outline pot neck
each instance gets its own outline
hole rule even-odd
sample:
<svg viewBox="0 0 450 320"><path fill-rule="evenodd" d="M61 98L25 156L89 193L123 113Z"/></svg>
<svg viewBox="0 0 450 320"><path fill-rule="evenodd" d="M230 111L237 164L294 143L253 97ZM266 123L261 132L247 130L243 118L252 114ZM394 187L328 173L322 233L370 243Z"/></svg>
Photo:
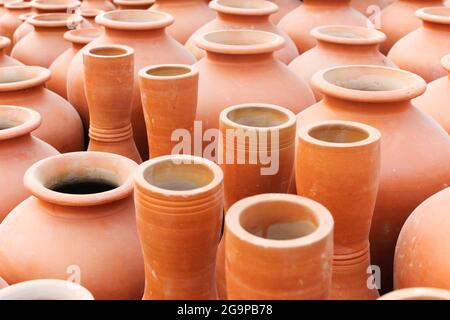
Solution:
<svg viewBox="0 0 450 320"><path fill-rule="evenodd" d="M350 6L350 1L352 0L303 0L303 4L305 5L312 6L325 6L323 5L330 6L337 6L335 7L343 6Z"/></svg>
<svg viewBox="0 0 450 320"><path fill-rule="evenodd" d="M145 30L125 30L105 27L105 34L107 37L118 38L130 38L131 34L133 39L140 38L150 39L153 38L165 37L166 33L165 28Z"/></svg>
<svg viewBox="0 0 450 320"><path fill-rule="evenodd" d="M273 52L268 53L248 54L226 54L214 52L207 52L207 60L214 63L222 63L243 64L247 65L263 63L276 62Z"/></svg>
<svg viewBox="0 0 450 320"><path fill-rule="evenodd" d="M341 53L345 54L358 52L363 54L372 53L377 53L379 50L379 43L374 44L360 45L349 44L333 43L326 41L317 40L317 48L320 50L329 51L335 54L337 53Z"/></svg>
<svg viewBox="0 0 450 320"><path fill-rule="evenodd" d="M405 111L412 107L411 100L401 101L382 102L378 102L374 103L366 102L353 101L330 96L328 95L324 95L323 101L318 103L323 103L328 106L332 106L333 109L348 110L346 111L361 113L369 113L373 110L383 110L384 113L393 113L393 114Z"/></svg>
<svg viewBox="0 0 450 320"><path fill-rule="evenodd" d="M446 24L438 23L427 21L422 21L422 28L426 30L432 31L443 32L450 32L450 24Z"/></svg>
<svg viewBox="0 0 450 320"><path fill-rule="evenodd" d="M221 12L217 12L217 19L218 19L225 22L236 23L258 24L270 23L270 15L242 15L229 13Z"/></svg>

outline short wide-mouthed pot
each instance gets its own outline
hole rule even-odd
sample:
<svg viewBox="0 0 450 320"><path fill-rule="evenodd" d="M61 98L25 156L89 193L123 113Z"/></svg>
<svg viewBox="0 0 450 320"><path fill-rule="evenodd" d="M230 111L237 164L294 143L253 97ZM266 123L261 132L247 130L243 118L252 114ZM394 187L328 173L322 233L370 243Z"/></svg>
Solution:
<svg viewBox="0 0 450 320"><path fill-rule="evenodd" d="M408 288L406 289L400 289L386 294L379 298L379 300L450 300L450 291L441 289L431 288Z"/></svg>

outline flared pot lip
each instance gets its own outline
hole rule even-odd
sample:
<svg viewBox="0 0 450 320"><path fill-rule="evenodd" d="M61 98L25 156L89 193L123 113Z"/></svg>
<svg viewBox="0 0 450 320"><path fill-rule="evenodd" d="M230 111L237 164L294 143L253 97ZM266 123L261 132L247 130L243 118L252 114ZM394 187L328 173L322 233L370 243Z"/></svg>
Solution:
<svg viewBox="0 0 450 320"><path fill-rule="evenodd" d="M445 56L441 58L441 64L445 70L447 70L450 74L450 54L449 54L445 55Z"/></svg>
<svg viewBox="0 0 450 320"><path fill-rule="evenodd" d="M100 9L94 8L79 8L77 12L79 15L85 18L94 18L98 15L105 12L105 11Z"/></svg>
<svg viewBox="0 0 450 320"><path fill-rule="evenodd" d="M132 56L135 54L135 50L132 47L124 45L116 44L103 44L101 45L97 45L82 49L82 54L84 57L88 57L97 59L101 59L110 60L115 59ZM102 50L106 50L110 49L118 49L123 53L117 54L112 54L104 55L95 53L95 51Z"/></svg>
<svg viewBox="0 0 450 320"><path fill-rule="evenodd" d="M258 30L247 30L240 29L236 30L221 30L204 33L195 38L195 42L197 46L209 52L233 55L240 55L259 54L270 53L282 49L285 44L284 38L276 34L269 32ZM236 41L242 43L226 43L230 41ZM257 36L259 39L255 40Z"/></svg>
<svg viewBox="0 0 450 320"><path fill-rule="evenodd" d="M427 7L418 9L415 13L417 17L423 21L433 23L439 24L450 25L450 7L441 6L439 7Z"/></svg>
<svg viewBox="0 0 450 320"><path fill-rule="evenodd" d="M20 10L31 9L32 7L30 3L28 2L22 2L18 1L20 2L13 2L5 3L4 6L6 9L11 10Z"/></svg>
<svg viewBox="0 0 450 320"><path fill-rule="evenodd" d="M178 79L182 79L191 77L199 75L199 70L197 66L193 65L181 64L156 64L158 65L153 65L145 67L139 70L139 78L143 79L163 81L172 81ZM182 68L190 71L181 74L173 75L155 75L148 73L153 70L163 69L164 68Z"/></svg>
<svg viewBox="0 0 450 320"><path fill-rule="evenodd" d="M157 157L149 160L141 164L135 172L134 179L136 185L145 190L148 190L153 193L160 194L171 197L195 197L206 193L217 188L222 184L223 178L223 173L220 167L212 161L201 157L189 155L175 154L173 155L169 155ZM160 163L163 163L167 161L174 161L174 163L200 164L206 166L213 174L213 178L208 184L194 189L186 190L172 190L161 188L150 183L145 178L145 172L151 167Z"/></svg>
<svg viewBox="0 0 450 320"><path fill-rule="evenodd" d="M0 141L8 140L29 134L33 131L37 129L41 124L41 117L39 113L33 110L23 107L7 105L0 105L0 123L4 120L17 124L7 129L0 130Z"/></svg>
<svg viewBox="0 0 450 320"><path fill-rule="evenodd" d="M30 17L36 14L35 12L27 12L29 13L24 13L18 16L20 17L17 18L23 22L24 22Z"/></svg>
<svg viewBox="0 0 450 320"><path fill-rule="evenodd" d="M226 228L231 231L233 235L246 242L259 247L275 249L286 249L311 245L328 237L333 232L334 222L331 214L326 207L315 201L301 196L289 194L262 194L242 199L235 203L229 208L225 217ZM249 208L256 204L260 205L266 203L272 203L275 202L281 202L290 203L307 208L314 216L318 225L314 231L307 235L302 237L286 240L276 240L263 238L255 235L244 229L240 222L241 214Z"/></svg>
<svg viewBox="0 0 450 320"><path fill-rule="evenodd" d="M310 31L311 36L315 38L319 41L330 43L348 45L374 45L382 43L386 40L386 35L382 32L372 28L363 27L359 26L341 25L328 25L324 26L320 26L315 28ZM349 33L355 35L355 37L348 37L338 34L340 33Z"/></svg>
<svg viewBox="0 0 450 320"><path fill-rule="evenodd" d="M96 15L95 22L107 28L123 30L153 30L165 28L174 23L174 17L167 13L161 11L151 10L129 9L125 10L115 10ZM141 21L136 20L140 16ZM126 21L134 18L134 21Z"/></svg>
<svg viewBox="0 0 450 320"><path fill-rule="evenodd" d="M278 5L272 2L264 0L251 0L245 3L247 6L241 6L233 5L234 0L213 0L209 2L209 7L213 10L220 13L225 14L247 16L268 16L278 12L279 8ZM252 7L249 6L253 3L256 5ZM241 1L237 1L237 3L244 3Z"/></svg>
<svg viewBox="0 0 450 320"><path fill-rule="evenodd" d="M131 196L133 192L133 173L137 165L133 160L120 155L104 152L88 151L82 152L72 152L49 157L39 161L34 164L25 172L24 179L24 185L34 196L41 200L58 205L77 207L101 205L111 203ZM117 187L111 190L103 192L88 194L67 194L51 190L46 176L45 171L55 171L51 169L60 166L64 166L68 171L75 170L84 163L90 164L93 160L105 162L104 168L91 168L97 171L113 170L106 166L114 166L114 170L121 181ZM66 176L70 176L70 172L67 172Z"/></svg>
<svg viewBox="0 0 450 320"><path fill-rule="evenodd" d="M356 148L366 146L375 143L381 139L381 134L379 130L371 126L358 122L353 121L335 120L327 120L323 121L319 121L307 124L299 128L297 135L298 138L310 144L326 148L344 149L345 148ZM324 127L345 127L349 129L358 130L363 132L367 135L366 138L353 142L331 142L316 138L311 135L311 131L319 129Z"/></svg>
<svg viewBox="0 0 450 320"><path fill-rule="evenodd" d="M155 0L115 0L113 1L115 5L119 5L134 6L138 6L149 5L149 7L155 3L157 1Z"/></svg>
<svg viewBox="0 0 450 320"><path fill-rule="evenodd" d="M11 45L11 41L8 37L2 36L0 36L0 50L2 50Z"/></svg>
<svg viewBox="0 0 450 320"><path fill-rule="evenodd" d="M318 90L326 96L350 101L361 102L374 103L397 102L410 100L424 93L426 89L426 83L424 79L414 73L396 68L370 65L347 65L345 66L332 67L316 72L312 78L312 85ZM354 73L358 75L353 81L372 75L396 76L403 85L399 88L387 90L362 90L347 88L328 81L326 78L334 73L339 73L343 75ZM347 79L347 81L352 81L352 79Z"/></svg>
<svg viewBox="0 0 450 320"><path fill-rule="evenodd" d="M47 0L33 0L30 2L32 7L38 10L45 12L57 11L61 11L73 9L77 8L81 5L81 1L74 0L68 1L64 3L56 1L54 2Z"/></svg>
<svg viewBox="0 0 450 320"><path fill-rule="evenodd" d="M30 280L11 285L1 290L0 291L0 300L52 300L57 299L57 296L62 294L67 291L67 296L63 297L64 300L94 300L93 296L87 289L76 283L64 280L50 279L39 279L35 280ZM51 297L47 296L50 290Z"/></svg>
<svg viewBox="0 0 450 320"><path fill-rule="evenodd" d="M30 74L26 79L8 82L0 81L0 92L18 91L19 90L27 89L41 85L44 85L46 81L50 80L51 72L47 69L42 67L36 66L13 66L2 68L2 72L0 75L0 79L3 75L20 71Z"/></svg>
<svg viewBox="0 0 450 320"><path fill-rule="evenodd" d="M44 13L40 14L36 14L29 17L25 20L30 24L36 27L51 28L58 28L65 27L70 29L75 26L77 26L82 23L82 18L80 15L68 13Z"/></svg>
<svg viewBox="0 0 450 320"><path fill-rule="evenodd" d="M89 27L91 28L86 28L70 30L65 32L64 35L64 39L72 43L84 45L89 43L103 34L104 30L102 27Z"/></svg>
<svg viewBox="0 0 450 320"><path fill-rule="evenodd" d="M450 291L442 289L421 287L415 288L408 288L396 290L388 293L379 298L379 300L450 300Z"/></svg>

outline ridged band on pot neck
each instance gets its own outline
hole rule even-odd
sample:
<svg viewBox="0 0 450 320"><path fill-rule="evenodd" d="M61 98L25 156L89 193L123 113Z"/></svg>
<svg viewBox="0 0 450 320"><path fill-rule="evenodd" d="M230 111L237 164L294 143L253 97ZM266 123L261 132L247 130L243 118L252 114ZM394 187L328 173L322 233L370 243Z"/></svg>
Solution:
<svg viewBox="0 0 450 320"><path fill-rule="evenodd" d="M39 12L68 12L68 10L72 10L72 13L75 13L75 9L81 5L81 2L76 0L33 0L30 2L32 7L34 8Z"/></svg>
<svg viewBox="0 0 450 320"><path fill-rule="evenodd" d="M76 283L64 280L50 279L39 279L37 280L32 280L21 282L0 290L0 300L94 300L93 296L87 289Z"/></svg>
<svg viewBox="0 0 450 320"><path fill-rule="evenodd" d="M2 36L0 36L0 51L1 51L10 46L11 45L11 41L8 37Z"/></svg>
<svg viewBox="0 0 450 320"><path fill-rule="evenodd" d="M103 34L104 30L100 27L96 28L94 27L90 27L92 28L84 28L80 29L70 30L64 33L64 39L74 44L86 45Z"/></svg>
<svg viewBox="0 0 450 320"><path fill-rule="evenodd" d="M41 13L43 14L38 14L30 16L26 21L35 27L42 28L66 28L71 29L81 24L83 20L81 16L75 14L65 13Z"/></svg>
<svg viewBox="0 0 450 320"><path fill-rule="evenodd" d="M113 1L116 6L138 7L142 7L147 6L147 9L155 3L155 0L115 0Z"/></svg>
<svg viewBox="0 0 450 320"><path fill-rule="evenodd" d="M386 40L386 35L382 32L375 29L357 26L341 25L327 25L314 28L310 32L311 36L318 40L320 42L356 46L363 46L378 45Z"/></svg>
<svg viewBox="0 0 450 320"><path fill-rule="evenodd" d="M0 73L0 92L5 92L22 90L32 88L38 86L43 86L50 78L51 74L49 70L45 68L36 66L13 66L9 67L3 67Z"/></svg>
<svg viewBox="0 0 450 320"><path fill-rule="evenodd" d="M133 172L137 166L135 162L123 156L115 154L103 152L90 152L76 152L63 154L46 158L32 165L26 172L24 176L24 185L34 196L43 201L58 205L78 207L81 206L93 206L107 204L126 198L132 195L133 191ZM78 194L58 192L53 190L59 187L78 183L102 183L112 185L111 189L103 192L84 194Z"/></svg>
<svg viewBox="0 0 450 320"><path fill-rule="evenodd" d="M450 300L450 291L448 290L433 288L417 287L419 288L409 288L397 290L386 294L379 298L379 300Z"/></svg>
<svg viewBox="0 0 450 320"><path fill-rule="evenodd" d="M15 106L0 105L0 141L7 140L23 136L29 134L40 126L41 122L41 117L39 113L33 110L27 108Z"/></svg>
<svg viewBox="0 0 450 320"><path fill-rule="evenodd" d="M14 10L12 11L19 10L30 10L32 7L30 3L28 2L9 2L11 3L7 3L3 6L8 10Z"/></svg>
<svg viewBox="0 0 450 320"><path fill-rule="evenodd" d="M139 78L160 81L171 81L179 79L187 78L198 75L199 71L197 67L193 65L179 64L162 64L158 65L153 65L146 67L142 68L139 72Z"/></svg>
<svg viewBox="0 0 450 320"><path fill-rule="evenodd" d="M334 222L330 213L324 206L319 203L304 197L286 194L262 194L242 199L230 207L225 217L226 228L242 241L246 242L252 245L268 249L286 249L305 246L309 246L313 243L320 241L330 236L333 231ZM305 224L309 226L308 230L304 230L300 227L295 227L295 223ZM272 229L276 225L281 226L276 230ZM275 212L274 208L280 208L279 212ZM289 228L288 224L294 224L293 228Z"/></svg>
<svg viewBox="0 0 450 320"><path fill-rule="evenodd" d="M424 22L422 23L428 23L441 25L446 26L450 26L450 9L449 7L445 7L441 6L443 7L429 7L418 9L416 12L416 16Z"/></svg>
<svg viewBox="0 0 450 320"><path fill-rule="evenodd" d="M408 101L424 93L426 89L426 81L419 76L410 72L394 68L378 66L362 65L349 65L329 68L317 72L312 78L312 85L327 97L350 101L372 103L379 103Z"/></svg>
<svg viewBox="0 0 450 320"><path fill-rule="evenodd" d="M174 22L173 16L164 12L151 10L115 10L100 14L95 18L95 22L107 28L123 30L153 30L166 28Z"/></svg>
<svg viewBox="0 0 450 320"><path fill-rule="evenodd" d="M209 2L209 7L214 10L220 14L232 15L251 16L268 16L273 14L278 11L278 5L272 2L264 0L250 0L246 1L238 0L214 0Z"/></svg>
<svg viewBox="0 0 450 320"><path fill-rule="evenodd" d="M240 55L263 54L272 53L284 47L285 41L282 37L276 34L264 31L256 30L220 30L206 33L197 37L195 40L197 46L209 52L231 55Z"/></svg>

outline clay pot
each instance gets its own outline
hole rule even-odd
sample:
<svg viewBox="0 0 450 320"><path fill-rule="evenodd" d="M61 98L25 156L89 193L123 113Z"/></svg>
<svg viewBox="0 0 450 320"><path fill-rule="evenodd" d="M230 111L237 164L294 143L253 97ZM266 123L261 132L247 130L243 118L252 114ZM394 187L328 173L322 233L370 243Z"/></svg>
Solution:
<svg viewBox="0 0 450 320"><path fill-rule="evenodd" d="M45 68L30 66L3 67L0 76L0 99L1 103L26 107L34 110L40 113L42 117L42 125L32 133L37 137L43 140L51 145L61 152L79 151L83 149L83 130L80 118L72 106L65 100L51 91L44 88L45 83L50 77L50 72Z"/></svg>
<svg viewBox="0 0 450 320"><path fill-rule="evenodd" d="M387 54L396 42L409 33L420 27L421 23L415 14L416 10L426 7L437 6L443 6L443 0L396 0L395 2L382 10L378 19L380 23L380 31L386 34L387 40L380 46L380 50L383 54Z"/></svg>
<svg viewBox="0 0 450 320"><path fill-rule="evenodd" d="M279 9L279 10L270 17L271 21L275 24L276 24L287 14L302 4L302 1L298 0L269 0L272 2L278 5Z"/></svg>
<svg viewBox="0 0 450 320"><path fill-rule="evenodd" d="M0 106L0 168L3 178L0 186L2 190L0 194L0 223L8 213L21 202L27 198L30 194L23 186L23 176L28 167L39 160L59 153L55 149L43 141L30 134L41 125L41 116L35 111L21 107L5 106Z"/></svg>
<svg viewBox="0 0 450 320"><path fill-rule="evenodd" d="M450 188L447 188L435 194L418 206L406 221L399 236L395 253L394 270L394 285L396 289L400 289L412 287L432 287L450 290L450 277L448 271L450 267L450 248L449 244L450 238L449 230L450 224L446 211L450 202Z"/></svg>
<svg viewBox="0 0 450 320"><path fill-rule="evenodd" d="M93 296L87 289L76 283L64 280L48 279L39 279L37 280L32 280L19 283L12 285L5 289L0 291L0 300L94 300Z"/></svg>
<svg viewBox="0 0 450 320"><path fill-rule="evenodd" d="M63 279L70 277L77 280L93 294L96 299L141 299L144 282L143 260L141 254L134 215L133 186L132 172L138 167L132 160L115 154L98 152L77 152L50 157L36 163L28 169L24 177L24 184L33 195L16 207L0 225L0 274L11 284L38 278Z"/></svg>
<svg viewBox="0 0 450 320"><path fill-rule="evenodd" d="M318 71L334 66L358 64L371 65L377 65L395 67L395 64L379 52L379 44L383 42L386 38L384 34L374 29L355 26L327 26L314 28L310 33L317 41L316 46L301 55L289 64L289 68L309 84L313 75ZM317 100L322 99L322 94L313 88Z"/></svg>
<svg viewBox="0 0 450 320"><path fill-rule="evenodd" d="M262 194L241 200L233 205L229 210L225 218L225 255L226 284L229 299L237 300L246 299L256 300L327 299L330 291L331 283L331 268L333 248L333 219L327 208L312 200L294 195L280 194Z"/></svg>
<svg viewBox="0 0 450 320"><path fill-rule="evenodd" d="M397 0L351 0L351 6L367 16L378 15L380 12L380 10L386 7L396 1Z"/></svg>
<svg viewBox="0 0 450 320"><path fill-rule="evenodd" d="M422 21L422 26L399 40L392 48L389 53L388 57L402 69L415 73L419 75L429 82L446 75L447 73L441 66L440 61L442 57L450 52L450 8L440 7L424 8L417 11L417 15Z"/></svg>
<svg viewBox="0 0 450 320"><path fill-rule="evenodd" d="M74 13L80 6L82 2L75 0L33 0L30 2L34 10L37 14L46 13Z"/></svg>
<svg viewBox="0 0 450 320"><path fill-rule="evenodd" d="M5 54L5 49L10 48L11 44L11 40L9 38L2 36L0 36L0 67L15 66L22 65L22 63L9 56Z"/></svg>
<svg viewBox="0 0 450 320"><path fill-rule="evenodd" d="M432 117L450 134L450 116L448 113L448 101L450 101L450 75L449 75L433 81L428 84L426 92L414 100L414 104L420 109ZM450 73L450 55L446 55L441 59L441 63L445 70Z"/></svg>
<svg viewBox="0 0 450 320"><path fill-rule="evenodd" d="M12 2L4 4L5 12L0 18L0 36L4 36L10 38L8 39L13 40L13 35L15 31L23 22L19 19L19 16L25 13L29 13L31 10L31 4L27 2ZM4 49L7 55L11 52L12 47L11 46Z"/></svg>
<svg viewBox="0 0 450 320"><path fill-rule="evenodd" d="M207 33L196 39L198 46L207 51L207 56L196 64L201 75L199 82L199 101L197 111L197 120L202 121L202 131L212 128L219 129L219 113L228 106L244 103L268 103L278 105L287 108L296 114L315 102L314 96L308 85L291 71L284 64L274 57L274 52L283 47L284 40L281 36L263 31L249 30L228 30ZM204 157L210 158L209 154Z"/></svg>
<svg viewBox="0 0 450 320"><path fill-rule="evenodd" d="M370 227L378 191L380 174L380 132L376 129L361 123L346 121L322 121L303 126L298 133L298 144L296 156L296 182L298 195L317 201L329 209L333 216L335 224L334 235L333 278L330 299L337 300L371 300L379 297L377 289L368 287L369 279L368 269L370 265L369 242Z"/></svg>
<svg viewBox="0 0 450 320"><path fill-rule="evenodd" d="M350 6L350 0L304 0L302 5L288 13L277 25L290 36L298 48L300 53L313 48L316 43L315 39L310 35L310 31L314 28L320 26L338 24L353 25L367 27L371 27L371 22L362 14Z"/></svg>
<svg viewBox="0 0 450 320"><path fill-rule="evenodd" d="M142 162L133 138L133 129L131 123L132 102L134 79L134 51L131 47L118 45L101 45L83 50L85 91L90 112L89 144L88 151L99 151L115 153L129 158L138 163Z"/></svg>
<svg viewBox="0 0 450 320"><path fill-rule="evenodd" d="M105 33L87 45L86 48L107 44L120 44L132 47L135 51L135 79L133 101L132 122L135 141L142 158L147 159L148 145L145 125L138 82L138 71L145 66L164 63L175 63L192 64L196 59L180 44L166 34L165 28L173 23L173 17L165 13L143 10L120 10L100 14L96 19L97 23L105 27ZM86 128L89 126L89 116L84 88L82 56L80 51L71 62L68 74L68 98L81 115Z"/></svg>
<svg viewBox="0 0 450 320"><path fill-rule="evenodd" d="M196 115L199 71L195 66L170 64L171 65L155 65L140 70L139 74L142 103L147 130L147 135L149 143L149 154L151 158L177 153L175 148L178 144L177 138L172 135L178 133L185 133L192 137L194 136L194 123ZM191 149L192 143L189 143L189 150L182 150L187 154L193 154Z"/></svg>
<svg viewBox="0 0 450 320"><path fill-rule="evenodd" d="M36 14L35 12L31 12L23 14L19 15L19 20L23 22L17 27L17 28L14 32L12 40L14 45L15 44L23 38L29 33L33 31L34 27L27 22L26 20L30 17Z"/></svg>
<svg viewBox="0 0 450 320"><path fill-rule="evenodd" d="M6 288L8 285L8 284L4 279L0 277L0 289Z"/></svg>
<svg viewBox="0 0 450 320"><path fill-rule="evenodd" d="M380 300L450 300L450 291L441 289L431 288L410 288L404 289L394 291L386 294L378 299Z"/></svg>
<svg viewBox="0 0 450 320"><path fill-rule="evenodd" d="M49 69L52 75L50 79L46 84L47 88L57 93L61 96L67 99L67 75L70 64L75 55L87 44L100 36L104 32L102 28L84 28L82 29L77 29L68 31L64 33L64 39L72 44L70 48L69 48L56 58L50 66Z"/></svg>
<svg viewBox="0 0 450 320"><path fill-rule="evenodd" d="M111 11L116 9L115 5L110 1L108 0L82 0L80 9L94 9L104 11Z"/></svg>
<svg viewBox="0 0 450 320"><path fill-rule="evenodd" d="M361 122L377 128L382 133L381 150L381 180L371 228L370 238L372 263L381 268L382 283L381 287L384 291L392 286L392 266L394 250L397 237L405 220L418 204L450 183L450 167L446 164L450 159L450 138L436 122L413 106L410 100L425 92L425 81L417 75L401 70L376 66L341 66L318 72L313 78L313 83L325 96L323 100L298 115L298 124L300 128L313 122L324 120L345 120Z"/></svg>
<svg viewBox="0 0 450 320"><path fill-rule="evenodd" d="M151 7L155 2L155 0L114 0L114 4L121 10L134 9L147 9Z"/></svg>
<svg viewBox="0 0 450 320"><path fill-rule="evenodd" d="M214 12L208 7L208 2L204 0L156 0L154 5L149 9L166 12L175 17L175 23L171 26L168 29L169 34L179 42L184 44L195 31L214 18L215 16Z"/></svg>
<svg viewBox="0 0 450 320"><path fill-rule="evenodd" d="M213 20L209 22L195 32L187 41L186 46L190 52L196 56L197 60L201 59L206 55L205 51L199 48L195 43L195 39L205 33L222 30L228 30L243 29L268 31L282 36L285 40L285 44L284 48L276 52L275 56L287 64L297 57L299 53L294 43L287 34L270 22L269 18L271 14L277 11L277 6L269 1L261 0L241 1L243 0L215 0L210 2L209 6L217 12L217 17Z"/></svg>
<svg viewBox="0 0 450 320"><path fill-rule="evenodd" d="M104 11L97 9L84 8L80 8L77 12L83 19L93 27L99 27L99 25L95 22L95 18L100 14L104 12Z"/></svg>

